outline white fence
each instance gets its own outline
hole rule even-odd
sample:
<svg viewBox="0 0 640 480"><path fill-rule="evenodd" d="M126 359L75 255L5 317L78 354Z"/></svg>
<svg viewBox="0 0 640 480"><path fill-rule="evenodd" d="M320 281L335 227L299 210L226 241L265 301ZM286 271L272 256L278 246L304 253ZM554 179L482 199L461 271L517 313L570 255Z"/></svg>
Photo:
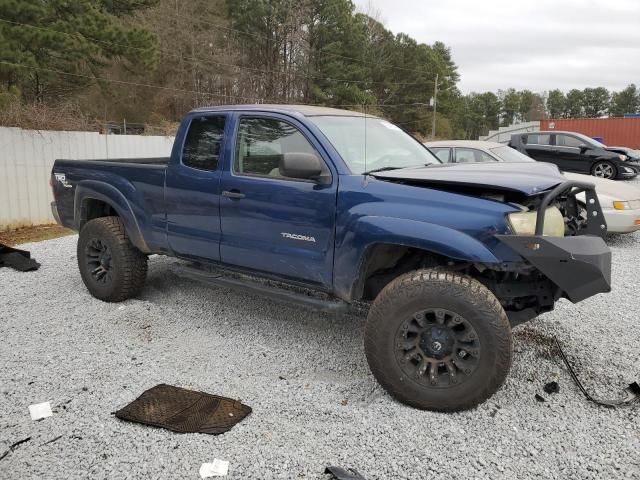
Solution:
<svg viewBox="0 0 640 480"><path fill-rule="evenodd" d="M50 209L52 197L49 181L54 159L73 159L169 157L173 143L173 137L121 135L104 135L93 132L69 132L25 130L17 128L0 127L0 230L25 226L46 224L54 222Z"/></svg>

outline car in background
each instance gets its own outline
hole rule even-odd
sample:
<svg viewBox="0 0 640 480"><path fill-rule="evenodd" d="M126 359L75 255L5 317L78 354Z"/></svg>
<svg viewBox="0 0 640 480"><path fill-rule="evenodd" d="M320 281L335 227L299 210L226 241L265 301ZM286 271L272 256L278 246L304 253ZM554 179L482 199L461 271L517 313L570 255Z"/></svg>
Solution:
<svg viewBox="0 0 640 480"><path fill-rule="evenodd" d="M593 183L596 187L596 191L607 225L608 233L629 233L640 230L640 189L632 185L628 185L606 179L565 172L564 176L571 180ZM444 163L491 162L532 162L532 159L514 149L499 143L483 141L459 140L428 142L424 144ZM584 202L584 195L577 197Z"/></svg>
<svg viewBox="0 0 640 480"><path fill-rule="evenodd" d="M632 159L625 154L609 151L605 145L589 137L575 132L553 131L542 131L538 132L512 134L509 146L537 161L555 164L562 171L581 173L607 179L627 179L636 177L640 169L640 161Z"/></svg>

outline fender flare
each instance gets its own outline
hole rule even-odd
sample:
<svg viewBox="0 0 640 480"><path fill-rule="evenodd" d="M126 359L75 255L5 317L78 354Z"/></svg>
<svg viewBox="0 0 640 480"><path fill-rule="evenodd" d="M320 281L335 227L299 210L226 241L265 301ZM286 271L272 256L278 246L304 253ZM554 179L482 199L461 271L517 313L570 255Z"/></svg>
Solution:
<svg viewBox="0 0 640 480"><path fill-rule="evenodd" d="M85 201L89 199L99 200L109 205L118 215L122 220L129 238L133 245L144 253L149 253L150 249L146 243L136 216L130 203L123 194L116 188L106 183L93 180L83 180L77 184L75 191L74 206L74 223L75 227L79 232L85 213L83 210Z"/></svg>
<svg viewBox="0 0 640 480"><path fill-rule="evenodd" d="M440 225L401 218L373 216L360 217L350 228L344 243L336 252L334 279L336 293L340 298L357 299L364 284L364 274L368 257L373 246L383 244L417 248L455 260L489 264L502 262L483 243L461 231Z"/></svg>

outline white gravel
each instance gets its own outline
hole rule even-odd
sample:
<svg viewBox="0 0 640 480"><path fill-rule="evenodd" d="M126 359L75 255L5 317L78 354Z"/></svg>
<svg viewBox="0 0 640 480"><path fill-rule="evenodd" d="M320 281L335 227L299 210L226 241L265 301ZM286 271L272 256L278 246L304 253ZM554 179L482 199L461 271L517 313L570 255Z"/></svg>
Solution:
<svg viewBox="0 0 640 480"><path fill-rule="evenodd" d="M31 436L0 460L0 479L170 478L197 479L200 465L216 458L230 461L229 479L322 479L326 464L356 467L367 479L516 478L581 479L640 478L640 441L639 408L607 409L590 404L575 387L563 365L549 347L550 334L558 336L588 389L603 397L615 397L629 382L640 379L638 312L640 233L610 238L614 256L614 291L574 305L562 300L555 311L515 331L514 365L505 387L478 409L458 414L423 412L400 405L381 390L368 370L362 347L363 317L332 317L180 279L173 273L175 260L159 257L151 258L148 282L140 298L119 304L105 304L88 295L77 272L74 236L25 246L43 266L32 274L0 269L0 456L14 443ZM223 436L181 434L120 421L110 414L158 383L167 383L242 399L254 413ZM34 423L29 417L28 405L50 400L54 416ZM554 379L560 383L560 394L544 395L542 385ZM536 392L548 397L544 404L533 399Z"/></svg>

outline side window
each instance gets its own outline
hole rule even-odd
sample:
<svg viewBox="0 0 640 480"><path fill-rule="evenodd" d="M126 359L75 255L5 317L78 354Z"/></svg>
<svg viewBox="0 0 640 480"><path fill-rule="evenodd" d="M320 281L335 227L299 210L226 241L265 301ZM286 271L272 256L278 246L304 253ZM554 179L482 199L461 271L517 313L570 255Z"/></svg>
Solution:
<svg viewBox="0 0 640 480"><path fill-rule="evenodd" d="M567 135L556 135L556 146L573 147L577 148L585 142L575 137Z"/></svg>
<svg viewBox="0 0 640 480"><path fill-rule="evenodd" d="M191 123L186 137L183 151L182 160L183 164L190 167L202 170L215 171L218 166L218 162L224 135L225 117L204 117L194 118Z"/></svg>
<svg viewBox="0 0 640 480"><path fill-rule="evenodd" d="M450 148L438 147L429 147L430 149L442 163L449 163L450 161Z"/></svg>
<svg viewBox="0 0 640 480"><path fill-rule="evenodd" d="M286 178L279 171L280 161L285 153L304 153L317 154L312 146L299 130L289 123L277 119L256 117L254 118L244 118L240 120L234 165L234 172L238 174Z"/></svg>
<svg viewBox="0 0 640 480"><path fill-rule="evenodd" d="M525 143L529 145L544 145L549 146L550 144L551 134L529 134Z"/></svg>
<svg viewBox="0 0 640 480"><path fill-rule="evenodd" d="M479 150L468 148L456 148L456 163L481 162L487 162L496 161L493 157Z"/></svg>

